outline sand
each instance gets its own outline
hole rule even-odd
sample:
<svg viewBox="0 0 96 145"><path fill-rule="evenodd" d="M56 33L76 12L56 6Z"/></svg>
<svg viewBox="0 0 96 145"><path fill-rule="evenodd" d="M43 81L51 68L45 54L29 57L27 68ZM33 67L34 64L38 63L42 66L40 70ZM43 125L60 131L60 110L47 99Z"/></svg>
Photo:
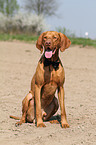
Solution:
<svg viewBox="0 0 96 145"><path fill-rule="evenodd" d="M10 119L9 115L21 116L22 112L21 113L22 101L30 89L30 85L31 79L34 73L39 59L41 55L38 49L36 49L35 44L29 44L22 42L15 41L17 42L0 42L0 145L58 145L96 145L96 49L91 47L87 47L83 48L79 46L72 46L64 52L59 54L62 61L65 71L66 77L65 86L64 84L65 90L65 99L66 109L68 121L70 128L66 129L61 128L60 124L51 124L48 122L46 122L46 128L37 128L34 124L26 123L18 127L15 127L16 120ZM60 114L60 108L57 113Z"/></svg>

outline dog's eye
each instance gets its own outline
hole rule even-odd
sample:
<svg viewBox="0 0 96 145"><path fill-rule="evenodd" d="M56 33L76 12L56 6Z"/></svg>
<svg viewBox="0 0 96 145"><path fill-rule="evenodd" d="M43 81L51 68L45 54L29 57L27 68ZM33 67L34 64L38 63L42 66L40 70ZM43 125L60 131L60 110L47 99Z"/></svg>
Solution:
<svg viewBox="0 0 96 145"><path fill-rule="evenodd" d="M54 39L57 39L56 35L55 37L54 35Z"/></svg>
<svg viewBox="0 0 96 145"><path fill-rule="evenodd" d="M46 35L44 38L45 39L47 39Z"/></svg>

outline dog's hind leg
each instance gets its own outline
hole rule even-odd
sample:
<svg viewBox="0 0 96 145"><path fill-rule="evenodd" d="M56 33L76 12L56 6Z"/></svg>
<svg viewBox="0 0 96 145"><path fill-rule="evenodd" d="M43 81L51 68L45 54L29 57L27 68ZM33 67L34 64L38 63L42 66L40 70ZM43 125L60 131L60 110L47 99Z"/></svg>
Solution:
<svg viewBox="0 0 96 145"><path fill-rule="evenodd" d="M58 101L56 97L54 97L54 98L50 105L49 105L43 110L46 112L43 116L44 121L46 121L50 119L57 111L59 107ZM49 122L52 123L58 123L56 122L60 123L56 120L52 120L52 121Z"/></svg>
<svg viewBox="0 0 96 145"><path fill-rule="evenodd" d="M33 97L32 98L32 93L29 92L22 102L22 116L20 120L20 121L15 124L16 126L21 125L21 124L26 122L27 120L26 121L27 117L27 113L29 108L30 102L31 101Z"/></svg>
<svg viewBox="0 0 96 145"><path fill-rule="evenodd" d="M26 117L26 121L31 123L35 123L35 112L34 101L34 97L29 101L29 105Z"/></svg>

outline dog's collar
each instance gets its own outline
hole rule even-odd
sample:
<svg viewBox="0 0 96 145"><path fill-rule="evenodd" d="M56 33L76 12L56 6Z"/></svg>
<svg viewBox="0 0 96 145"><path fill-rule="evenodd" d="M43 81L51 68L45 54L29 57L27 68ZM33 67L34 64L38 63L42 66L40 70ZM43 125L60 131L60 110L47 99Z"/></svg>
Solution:
<svg viewBox="0 0 96 145"><path fill-rule="evenodd" d="M44 62L44 67L46 67L52 65L55 70L55 71L59 69L59 67L60 61L58 56L58 59L55 61L51 61L47 59L46 60L46 56Z"/></svg>

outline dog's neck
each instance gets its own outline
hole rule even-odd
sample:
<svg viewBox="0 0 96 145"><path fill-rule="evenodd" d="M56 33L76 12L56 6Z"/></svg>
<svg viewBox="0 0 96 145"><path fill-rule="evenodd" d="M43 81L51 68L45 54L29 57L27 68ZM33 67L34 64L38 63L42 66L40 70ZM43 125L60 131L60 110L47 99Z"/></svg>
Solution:
<svg viewBox="0 0 96 145"><path fill-rule="evenodd" d="M49 67L50 69L51 64L55 70L55 71L59 69L59 67L60 61L59 56L56 61L51 61L45 58L44 63L44 67L50 66Z"/></svg>
<svg viewBox="0 0 96 145"><path fill-rule="evenodd" d="M42 56L40 60L40 63L42 63L43 61L44 67L50 66L49 67L52 65L55 70L55 71L59 69L59 65L60 63L62 66L61 62L59 58L59 50L57 50L53 56L49 59L46 58L44 54Z"/></svg>

